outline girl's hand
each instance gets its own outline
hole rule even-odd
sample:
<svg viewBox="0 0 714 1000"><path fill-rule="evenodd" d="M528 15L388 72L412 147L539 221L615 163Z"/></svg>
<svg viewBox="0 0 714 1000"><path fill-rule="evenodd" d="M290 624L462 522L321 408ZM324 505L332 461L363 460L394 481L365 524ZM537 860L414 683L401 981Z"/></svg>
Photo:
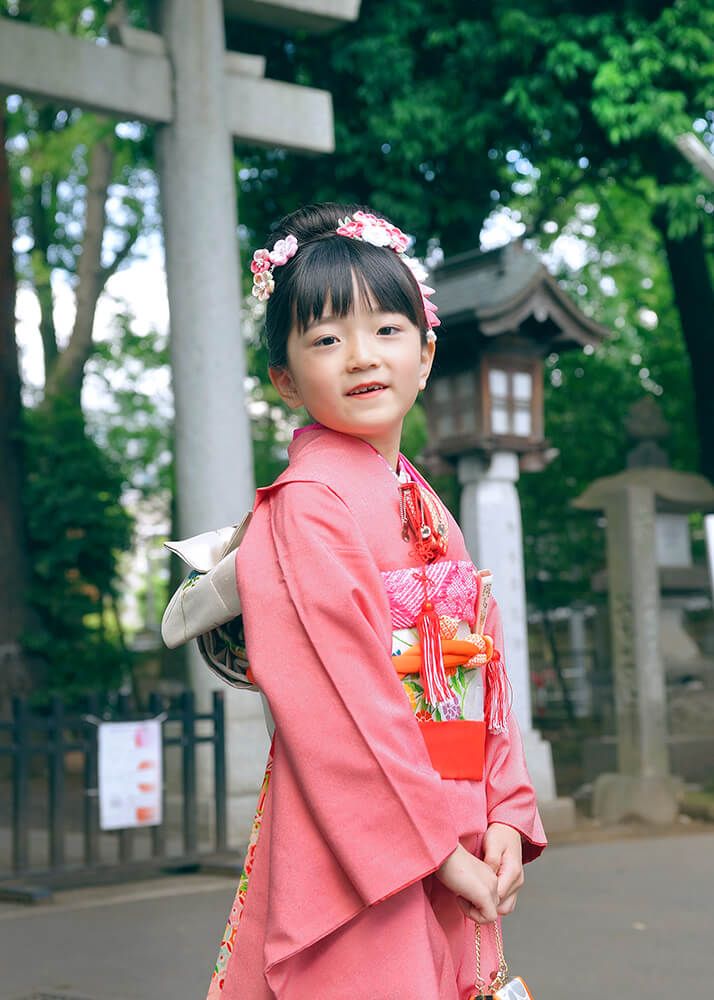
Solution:
<svg viewBox="0 0 714 1000"><path fill-rule="evenodd" d="M455 851L445 860L435 874L444 884L456 894L458 903L468 918L480 924L493 923L497 918L499 899L497 889L497 877L488 865L476 858L460 844Z"/></svg>
<svg viewBox="0 0 714 1000"><path fill-rule="evenodd" d="M524 883L524 877L522 859L522 840L519 832L512 827L499 823L493 823L488 828L483 839L483 847L484 861L497 877L497 888L499 899L497 911L499 915L506 915L511 913L515 907L518 891Z"/></svg>

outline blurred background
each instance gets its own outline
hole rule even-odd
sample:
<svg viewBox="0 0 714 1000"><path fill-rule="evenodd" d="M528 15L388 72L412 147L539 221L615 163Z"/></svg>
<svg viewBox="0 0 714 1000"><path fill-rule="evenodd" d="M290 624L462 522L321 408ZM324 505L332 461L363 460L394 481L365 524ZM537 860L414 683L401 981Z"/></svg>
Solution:
<svg viewBox="0 0 714 1000"><path fill-rule="evenodd" d="M92 873L104 862L120 871L171 855L184 859L240 846L246 835L264 756L255 706L228 719L228 743L247 764L237 777L222 773L223 734L203 750L185 739L211 741L224 724L207 700L212 682L186 651L161 647L160 615L185 570L168 561L162 542L238 520L252 503L252 487L268 484L283 467L297 417L284 409L269 382L260 337L262 306L250 297L249 260L280 216L309 201L333 200L368 204L413 236L413 251L433 269L440 313L441 393L414 408L405 428L404 452L428 468L454 513L464 518L503 455L515 497L517 588L523 588L523 680L516 685L544 800L554 802L552 829L572 830L593 816L593 789L602 773L678 780L674 812L714 822L714 623L706 515L713 509L714 449L714 5L708 0L602 2L421 0L236 0L216 1L1 0L0 7L0 496L0 787L8 808L0 867L13 882L50 884L72 864ZM95 787L93 739L85 719L145 719L166 712L166 824L142 848L128 833L100 835L87 791ZM606 498L573 505L593 483L638 469L638 487L654 482L651 534L632 541L637 515L608 555ZM476 379L451 417L442 412L462 391L449 381L464 365ZM647 767L648 698L656 724L657 766ZM500 526L477 509L473 546ZM630 602L612 625L616 573ZM631 694L645 680L655 650L656 694ZM638 615L637 596L650 587L657 613ZM637 570L613 568L618 545ZM641 753L634 765L623 748L629 737ZM476 410L472 426L460 418L467 400Z"/></svg>

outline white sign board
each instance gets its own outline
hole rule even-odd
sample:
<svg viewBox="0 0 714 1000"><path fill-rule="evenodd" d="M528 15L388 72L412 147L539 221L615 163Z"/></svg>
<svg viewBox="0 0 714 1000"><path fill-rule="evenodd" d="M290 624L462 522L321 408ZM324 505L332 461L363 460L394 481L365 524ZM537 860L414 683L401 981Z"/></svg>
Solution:
<svg viewBox="0 0 714 1000"><path fill-rule="evenodd" d="M98 771L100 826L101 830L112 830L157 825L162 823L162 745L161 722L153 719L139 722L101 722L98 727Z"/></svg>

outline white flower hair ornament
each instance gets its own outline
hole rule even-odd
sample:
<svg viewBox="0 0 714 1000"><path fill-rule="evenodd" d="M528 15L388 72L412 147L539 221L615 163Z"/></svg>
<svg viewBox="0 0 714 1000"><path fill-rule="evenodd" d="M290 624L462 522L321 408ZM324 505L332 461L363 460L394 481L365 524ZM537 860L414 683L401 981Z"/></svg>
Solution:
<svg viewBox="0 0 714 1000"><path fill-rule="evenodd" d="M351 216L339 220L339 225L335 232L339 235L364 241L375 246L388 248L396 252L415 277L421 296L427 323L427 340L431 342L437 340L433 329L440 325L436 306L428 300L435 290L424 283L428 273L416 258L408 257L405 252L410 240L398 227L370 213L357 211ZM261 301L266 301L275 289L274 268L285 264L297 253L298 245L296 238L292 234L276 242L272 250L260 249L255 251L250 267L253 274L252 295Z"/></svg>

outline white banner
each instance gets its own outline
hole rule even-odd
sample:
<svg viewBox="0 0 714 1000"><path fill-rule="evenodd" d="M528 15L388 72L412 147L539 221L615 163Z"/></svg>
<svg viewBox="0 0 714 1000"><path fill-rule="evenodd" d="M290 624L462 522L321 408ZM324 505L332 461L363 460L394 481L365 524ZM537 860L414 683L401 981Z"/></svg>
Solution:
<svg viewBox="0 0 714 1000"><path fill-rule="evenodd" d="M161 721L153 719L139 722L101 722L98 727L98 773L100 824L102 831L157 825L162 823L162 742Z"/></svg>

